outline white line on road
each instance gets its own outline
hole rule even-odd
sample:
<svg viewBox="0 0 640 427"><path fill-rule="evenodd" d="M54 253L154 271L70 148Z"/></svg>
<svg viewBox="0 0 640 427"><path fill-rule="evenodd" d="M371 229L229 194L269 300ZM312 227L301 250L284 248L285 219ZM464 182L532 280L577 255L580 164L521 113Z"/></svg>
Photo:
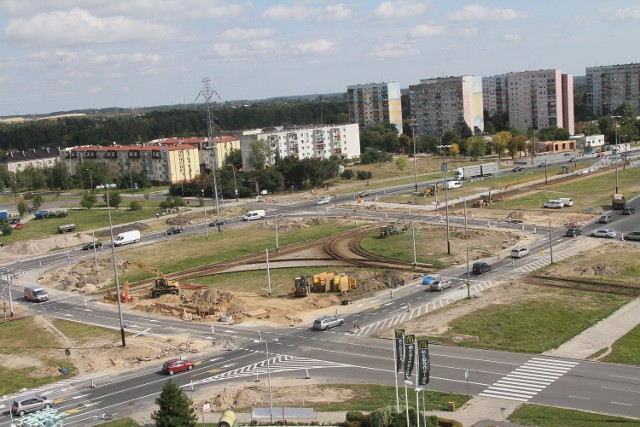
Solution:
<svg viewBox="0 0 640 427"><path fill-rule="evenodd" d="M602 386L601 388L603 389L614 390L627 392L634 393L640 393L640 391L630 390L620 388L608 387Z"/></svg>
<svg viewBox="0 0 640 427"><path fill-rule="evenodd" d="M611 403L613 404L625 406L633 406L633 405L628 403L624 403L612 401Z"/></svg>
<svg viewBox="0 0 640 427"><path fill-rule="evenodd" d="M585 397L581 397L569 395L568 397L571 398L583 400L590 400L590 398Z"/></svg>

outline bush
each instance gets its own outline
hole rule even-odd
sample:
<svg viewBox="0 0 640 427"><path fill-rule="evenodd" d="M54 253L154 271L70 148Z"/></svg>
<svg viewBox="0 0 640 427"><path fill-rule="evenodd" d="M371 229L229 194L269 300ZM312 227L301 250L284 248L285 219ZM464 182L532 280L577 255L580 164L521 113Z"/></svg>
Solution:
<svg viewBox="0 0 640 427"><path fill-rule="evenodd" d="M357 179L360 180L366 180L371 179L373 175L372 172L368 171L358 171L357 174Z"/></svg>
<svg viewBox="0 0 640 427"><path fill-rule="evenodd" d="M353 179L354 175L354 174L353 170L349 169L345 169L340 175L342 179L349 180Z"/></svg>
<svg viewBox="0 0 640 427"><path fill-rule="evenodd" d="M369 422L369 416L361 412L357 411L350 411L346 413L346 419L347 423L353 426L356 425L362 427L369 427L370 423Z"/></svg>
<svg viewBox="0 0 640 427"><path fill-rule="evenodd" d="M142 204L138 201L132 201L130 204L130 210L133 211L141 210L142 208Z"/></svg>
<svg viewBox="0 0 640 427"><path fill-rule="evenodd" d="M7 223L3 220L0 223L0 231L2 235L7 236L11 235L13 231L13 228Z"/></svg>
<svg viewBox="0 0 640 427"><path fill-rule="evenodd" d="M371 427L388 427L391 423L394 410L391 406L386 406L375 410L371 412L369 419Z"/></svg>

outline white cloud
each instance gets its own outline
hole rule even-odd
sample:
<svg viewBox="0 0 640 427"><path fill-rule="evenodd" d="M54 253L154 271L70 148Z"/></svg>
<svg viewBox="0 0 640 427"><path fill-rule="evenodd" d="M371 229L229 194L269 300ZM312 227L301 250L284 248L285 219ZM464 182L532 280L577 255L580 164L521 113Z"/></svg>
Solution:
<svg viewBox="0 0 640 427"><path fill-rule="evenodd" d="M223 39L227 40L236 41L245 40L260 39L271 36L275 32L271 29L267 28L238 28L240 27L226 30L221 35Z"/></svg>
<svg viewBox="0 0 640 427"><path fill-rule="evenodd" d="M410 32L410 36L413 38L424 38L433 37L445 34L446 28L442 25L431 25L423 24L425 25L420 25L413 28Z"/></svg>
<svg viewBox="0 0 640 427"><path fill-rule="evenodd" d="M640 18L640 6L631 6L633 7L618 9L613 12L612 17L615 19L630 19L628 18L635 19Z"/></svg>
<svg viewBox="0 0 640 427"><path fill-rule="evenodd" d="M463 9L453 12L448 15L449 20L456 21L498 21L513 20L523 18L527 16L526 12L522 12L509 8L495 8L491 9L481 5L474 4L466 6Z"/></svg>
<svg viewBox="0 0 640 427"><path fill-rule="evenodd" d="M136 41L154 41L171 39L177 35L173 27L133 20L120 16L101 18L81 9L72 10L37 14L28 19L14 19L10 20L5 30L5 39L20 42L36 42L40 44L65 44L69 45L82 44L95 44L118 43Z"/></svg>
<svg viewBox="0 0 640 427"><path fill-rule="evenodd" d="M385 1L379 4L373 14L375 17L383 19L396 19L410 17L414 17L423 13L425 9L425 5L424 2L408 0L402 0L398 1Z"/></svg>
<svg viewBox="0 0 640 427"><path fill-rule="evenodd" d="M102 92L102 88L98 86L95 86L88 89L89 93L94 94L96 94Z"/></svg>
<svg viewBox="0 0 640 427"><path fill-rule="evenodd" d="M517 34L505 34L503 38L507 41L519 41L521 40L521 36Z"/></svg>
<svg viewBox="0 0 640 427"><path fill-rule="evenodd" d="M480 33L477 27L467 27L459 30L458 31L459 34L465 36L470 37L475 36Z"/></svg>
<svg viewBox="0 0 640 427"><path fill-rule="evenodd" d="M412 47L406 44L387 43L369 53L368 56L379 58L397 58L415 56L420 54L420 50Z"/></svg>
<svg viewBox="0 0 640 427"><path fill-rule="evenodd" d="M298 21L313 20L317 21L344 20L351 14L346 5L339 3L338 4L330 5L323 7L312 7L300 5L287 6L280 4L267 8L263 13L264 18L275 20L294 20Z"/></svg>
<svg viewBox="0 0 640 427"><path fill-rule="evenodd" d="M315 41L306 43L301 43L295 46L294 47L294 52L299 55L314 54L324 54L332 52L334 50L332 42L324 39L320 39Z"/></svg>
<svg viewBox="0 0 640 427"><path fill-rule="evenodd" d="M260 57L275 55L281 50L279 46L272 41L266 40L253 40L243 43L234 43L228 42L218 43L214 43L209 50L210 54L229 60L243 60Z"/></svg>

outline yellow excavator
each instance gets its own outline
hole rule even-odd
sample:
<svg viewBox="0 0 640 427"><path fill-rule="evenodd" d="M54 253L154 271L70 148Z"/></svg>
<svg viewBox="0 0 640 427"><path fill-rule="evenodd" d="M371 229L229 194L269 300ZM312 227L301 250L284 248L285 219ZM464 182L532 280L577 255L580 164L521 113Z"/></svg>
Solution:
<svg viewBox="0 0 640 427"><path fill-rule="evenodd" d="M157 298L162 295L167 294L178 295L180 288L179 284L176 280L167 279L164 274L155 268L146 264L139 262L126 260L123 264L123 270L126 272L129 266L132 265L139 267L154 274L158 277L151 288L150 291L152 297Z"/></svg>

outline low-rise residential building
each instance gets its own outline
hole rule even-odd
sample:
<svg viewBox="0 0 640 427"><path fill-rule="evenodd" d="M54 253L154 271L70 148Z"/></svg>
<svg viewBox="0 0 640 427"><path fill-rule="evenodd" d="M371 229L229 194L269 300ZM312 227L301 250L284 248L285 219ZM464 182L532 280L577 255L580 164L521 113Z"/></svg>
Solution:
<svg viewBox="0 0 640 427"><path fill-rule="evenodd" d="M42 147L42 148L23 150L19 150L6 152L5 156L0 159L0 167L2 167L8 172L13 172L13 173L25 170L28 166L32 166L36 168L52 168L60 159L60 149L47 147Z"/></svg>
<svg viewBox="0 0 640 427"><path fill-rule="evenodd" d="M341 124L339 125L322 125L283 127L274 127L241 131L238 134L240 141L244 171L249 169L249 158L252 142L262 140L266 142L270 150L270 154L267 160L267 165L275 164L276 155L282 158L291 156L301 160L307 158L318 158L327 159L335 156L341 159L352 159L360 156L359 124Z"/></svg>
<svg viewBox="0 0 640 427"><path fill-rule="evenodd" d="M166 145L185 144L192 145L198 148L199 158L199 166L201 174L210 173L213 163L213 154L211 150L211 145L207 137L180 138L175 137L152 140L144 145ZM215 143L217 159L217 167L221 168L225 160L232 150L240 150L240 140L236 136L230 135L215 137Z"/></svg>

